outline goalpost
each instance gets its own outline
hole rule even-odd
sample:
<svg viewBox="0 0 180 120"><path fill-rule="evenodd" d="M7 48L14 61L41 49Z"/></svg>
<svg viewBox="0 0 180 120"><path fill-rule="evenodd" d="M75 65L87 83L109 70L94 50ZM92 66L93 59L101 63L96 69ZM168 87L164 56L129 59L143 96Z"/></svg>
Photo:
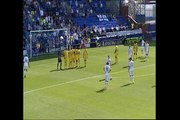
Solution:
<svg viewBox="0 0 180 120"><path fill-rule="evenodd" d="M47 53L51 53L56 51L60 49L63 50L67 47L68 47L69 43L70 32L68 28L63 28L61 29L42 30L36 30L30 31L30 35L29 36L30 40L29 53L30 58L36 56L41 55Z"/></svg>

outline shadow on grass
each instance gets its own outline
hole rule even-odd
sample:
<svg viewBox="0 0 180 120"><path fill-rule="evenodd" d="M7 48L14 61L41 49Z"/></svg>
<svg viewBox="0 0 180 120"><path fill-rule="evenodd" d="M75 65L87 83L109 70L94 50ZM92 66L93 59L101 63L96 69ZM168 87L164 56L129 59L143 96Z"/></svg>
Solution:
<svg viewBox="0 0 180 120"><path fill-rule="evenodd" d="M100 93L101 93L105 91L107 89L104 88L102 89L101 89L95 92Z"/></svg>
<svg viewBox="0 0 180 120"><path fill-rule="evenodd" d="M53 69L55 70L51 70L50 72L61 71L60 69Z"/></svg>
<svg viewBox="0 0 180 120"><path fill-rule="evenodd" d="M139 61L142 62L146 62L148 60L141 60L143 61Z"/></svg>
<svg viewBox="0 0 180 120"><path fill-rule="evenodd" d="M82 67L76 67L76 69L81 69L86 67L84 66L80 66Z"/></svg>
<svg viewBox="0 0 180 120"><path fill-rule="evenodd" d="M120 86L122 87L126 87L132 84L130 83Z"/></svg>
<svg viewBox="0 0 180 120"><path fill-rule="evenodd" d="M141 60L147 58L144 56L140 56L136 58L139 59Z"/></svg>
<svg viewBox="0 0 180 120"><path fill-rule="evenodd" d="M60 69L62 70L58 69L56 69L49 71L52 72L59 71L63 71L75 69L81 69L86 67L84 66L82 67L78 67L70 68Z"/></svg>
<svg viewBox="0 0 180 120"><path fill-rule="evenodd" d="M112 66L116 64L118 63L113 63Z"/></svg>
<svg viewBox="0 0 180 120"><path fill-rule="evenodd" d="M121 67L124 68L128 68L128 66L123 66L125 67Z"/></svg>
<svg viewBox="0 0 180 120"><path fill-rule="evenodd" d="M105 79L100 79L102 80L98 80L100 81L98 82L105 81Z"/></svg>

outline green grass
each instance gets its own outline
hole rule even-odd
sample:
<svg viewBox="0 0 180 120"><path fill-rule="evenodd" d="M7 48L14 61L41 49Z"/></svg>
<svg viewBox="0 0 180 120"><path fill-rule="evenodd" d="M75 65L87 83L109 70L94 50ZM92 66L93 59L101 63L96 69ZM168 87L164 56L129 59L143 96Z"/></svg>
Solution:
<svg viewBox="0 0 180 120"><path fill-rule="evenodd" d="M128 46L118 45L119 53L119 64L113 65L111 73L113 80L109 82L109 86L108 90L103 91L104 86L104 82L103 80L105 76L103 70L105 63L107 55L111 55L112 63L114 63L114 58L113 54L114 50L114 46L96 48L92 48L88 49L89 57L87 64L87 67L79 69L73 69L61 71L56 71L57 58L46 59L32 62L30 64L31 67L28 71L27 78L24 79L24 119L78 119L76 118L88 119L99 118L97 119L110 118L131 118L156 119L156 77L156 62L155 64L156 56L156 50L155 46L150 46L149 61L144 61L144 59L138 59L134 62L135 66L134 75L135 84L127 85L129 81L129 77L127 68L128 60L127 62L128 57L127 52ZM83 60L81 55L81 64L83 67ZM139 56L141 55L139 51Z"/></svg>
<svg viewBox="0 0 180 120"><path fill-rule="evenodd" d="M57 56L57 52L53 53L48 53L37 56L34 57L29 60L31 61L37 61L47 59L56 58Z"/></svg>

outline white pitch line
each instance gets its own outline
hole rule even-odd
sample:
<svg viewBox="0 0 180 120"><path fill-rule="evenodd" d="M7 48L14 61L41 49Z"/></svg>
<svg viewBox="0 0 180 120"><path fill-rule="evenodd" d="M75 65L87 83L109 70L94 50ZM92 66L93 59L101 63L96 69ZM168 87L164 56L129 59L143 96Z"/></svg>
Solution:
<svg viewBox="0 0 180 120"><path fill-rule="evenodd" d="M66 84L72 83L84 80L91 78L96 78L97 77L104 76L104 74L99 75L93 76L92 76L84 78L79 79L66 82L58 84L48 86L39 88L37 89L35 89L24 92L24 94L30 93L41 90L54 87L59 86ZM143 66L135 68L133 69L139 69L151 66L155 65L154 64L150 64L150 65ZM128 70L122 70L124 71L119 71L111 73L112 74L116 74L121 72L125 72Z"/></svg>

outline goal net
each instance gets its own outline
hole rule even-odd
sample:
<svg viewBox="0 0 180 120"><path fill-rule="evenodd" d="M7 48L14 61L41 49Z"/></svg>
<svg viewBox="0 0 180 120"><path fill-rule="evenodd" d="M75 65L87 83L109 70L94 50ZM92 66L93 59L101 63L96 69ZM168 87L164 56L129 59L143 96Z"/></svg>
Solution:
<svg viewBox="0 0 180 120"><path fill-rule="evenodd" d="M30 53L29 53L30 58L36 56L41 55L47 53L52 53L58 51L59 49L63 50L68 47L69 43L69 29L67 28L62 28L64 29L59 29L43 30L36 30L30 31L30 36L29 34L30 40L30 45L29 49Z"/></svg>

